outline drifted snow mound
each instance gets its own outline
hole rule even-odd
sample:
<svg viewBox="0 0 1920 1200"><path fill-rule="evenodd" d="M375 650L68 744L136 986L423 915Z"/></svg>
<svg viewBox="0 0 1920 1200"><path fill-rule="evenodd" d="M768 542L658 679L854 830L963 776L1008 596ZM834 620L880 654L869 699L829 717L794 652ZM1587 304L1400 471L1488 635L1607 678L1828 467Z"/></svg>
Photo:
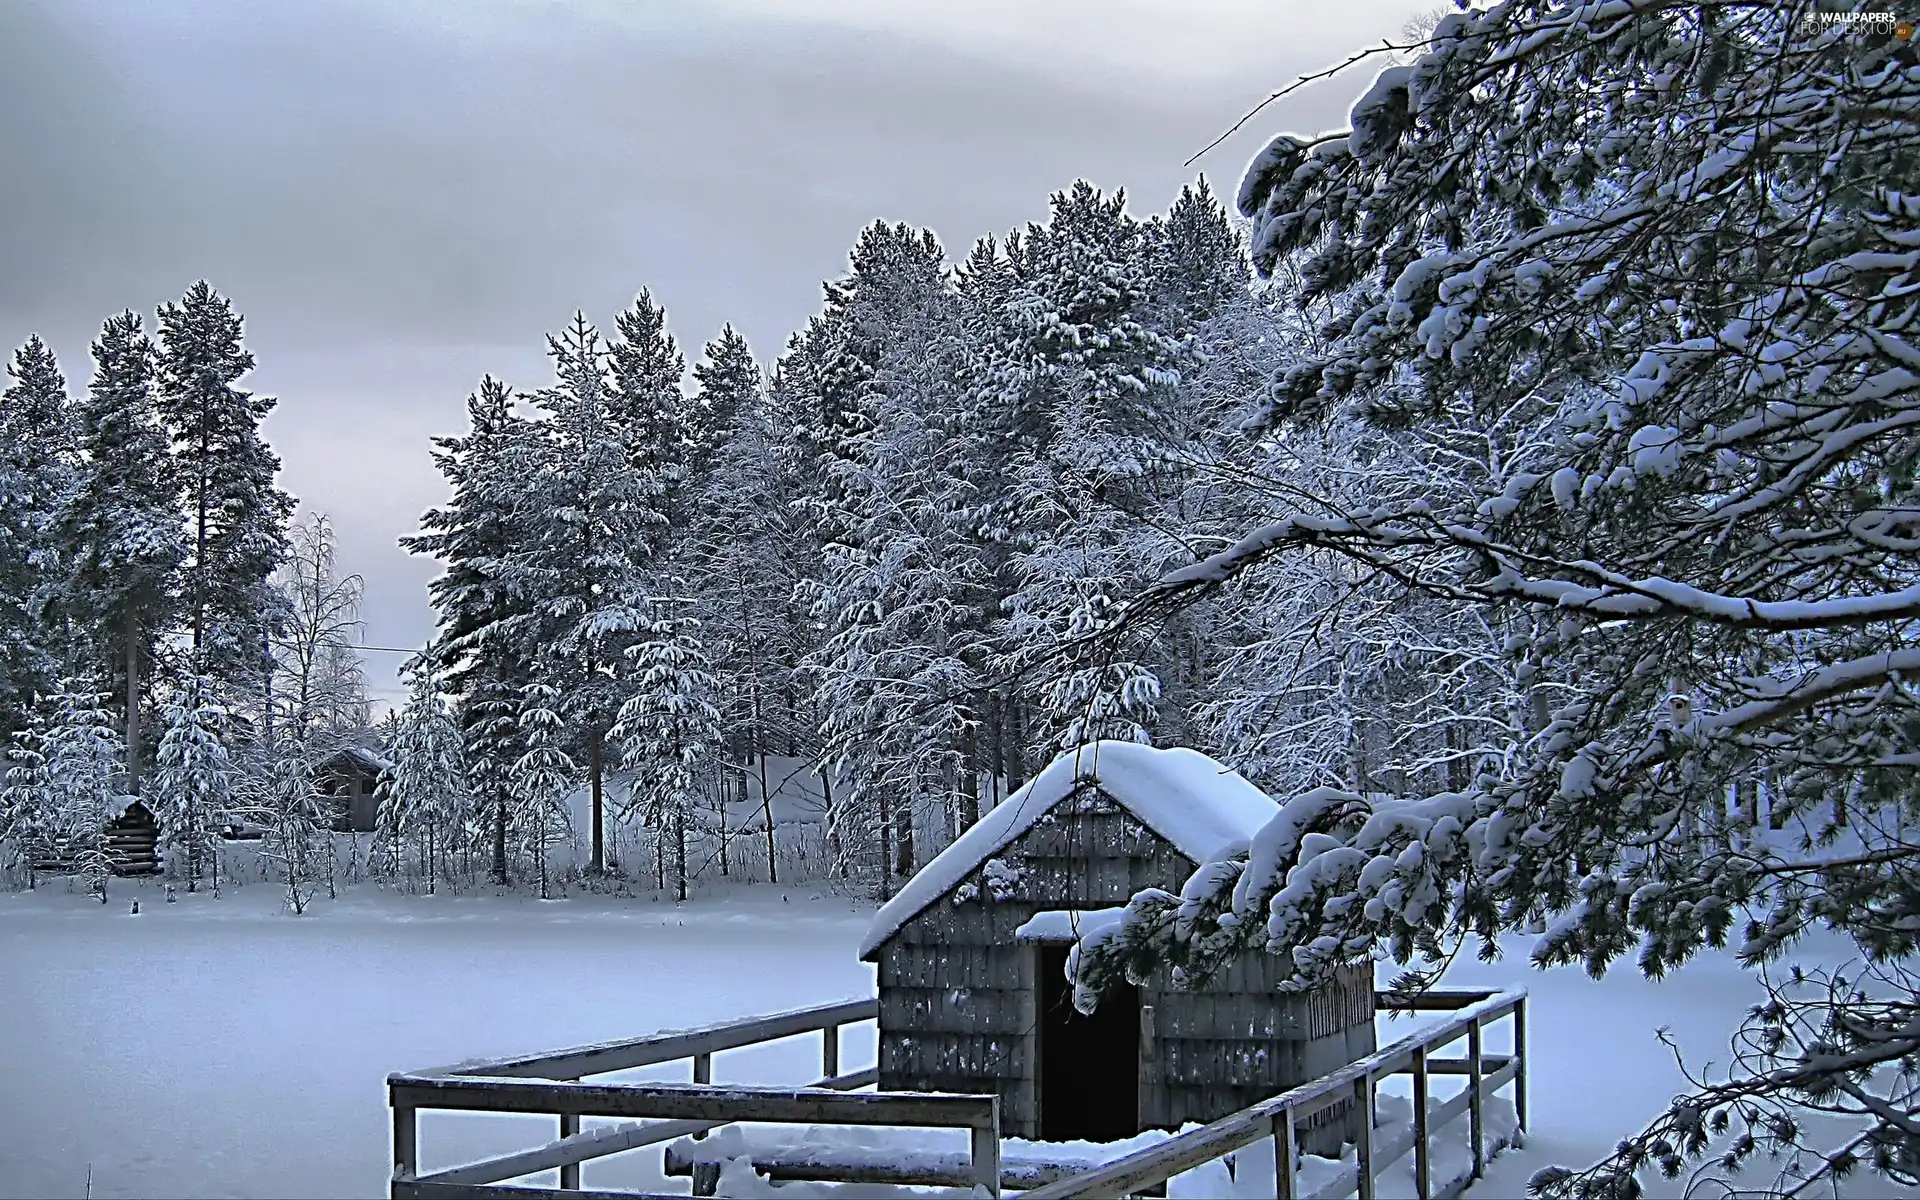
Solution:
<svg viewBox="0 0 1920 1200"><path fill-rule="evenodd" d="M1277 803L1238 774L1204 754L1185 748L1160 749L1129 742L1100 741L1058 757L1027 784L996 806L917 873L877 914L860 947L860 957L868 958L904 924L962 883L968 875L1025 833L1057 805L1091 783L1193 862L1204 862L1246 842L1280 812Z"/></svg>

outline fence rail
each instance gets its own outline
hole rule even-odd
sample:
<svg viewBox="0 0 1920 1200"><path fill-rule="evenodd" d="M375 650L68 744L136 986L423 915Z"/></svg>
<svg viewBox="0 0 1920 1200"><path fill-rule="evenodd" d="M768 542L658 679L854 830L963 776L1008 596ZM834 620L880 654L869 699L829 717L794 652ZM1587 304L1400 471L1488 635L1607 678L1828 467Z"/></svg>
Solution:
<svg viewBox="0 0 1920 1200"><path fill-rule="evenodd" d="M1277 1200L1326 1200L1356 1192L1360 1200L1373 1200L1379 1170L1411 1153L1415 1154L1415 1186L1420 1200L1435 1200L1430 1153L1432 1132L1467 1114L1473 1171L1461 1185L1483 1175L1486 1143L1485 1098L1511 1084L1519 1129L1526 1129L1525 991L1431 992L1402 1009L1425 1011L1455 1010L1455 1015L1434 1028L1412 1034L1335 1072L1204 1126L1107 1163L1100 1168L1026 1192L1022 1200L1111 1200L1165 1184L1170 1178L1271 1138L1274 1144ZM1360 1115L1354 1163L1307 1195L1298 1194L1296 1130L1301 1119L1351 1096ZM1399 1073L1413 1076L1413 1129L1376 1144L1372 1118L1375 1087L1381 1079ZM1514 1053L1493 1057L1482 1050L1487 1024L1512 1018ZM1430 1103L1429 1080L1433 1074L1467 1075L1468 1089L1437 1105ZM1431 1052L1463 1039L1468 1043L1464 1059L1434 1059ZM1381 995L1381 1008L1389 1008L1388 996Z"/></svg>
<svg viewBox="0 0 1920 1200"><path fill-rule="evenodd" d="M840 1072L840 1032L844 1026L877 1019L878 1001L864 999L636 1038L392 1075L387 1080L393 1123L393 1200L474 1197L555 1196L549 1188L501 1186L501 1181L558 1168L561 1192L571 1197L619 1195L628 1200L647 1200L641 1193L581 1191L580 1163L689 1136L697 1137L737 1119L825 1119L738 1116L743 1106L789 1112L823 1112L837 1101L873 1102L875 1095L842 1095L877 1083L877 1070ZM551 1115L557 1119L559 1140L534 1148L420 1175L418 1112L424 1108ZM821 1078L803 1089L712 1088L713 1054L814 1032L821 1034ZM691 1059L693 1085L588 1084L583 1077ZM582 1133L581 1116L647 1118ZM711 1100L725 1094L736 1098L721 1119L712 1119ZM992 1141L998 1157L997 1107Z"/></svg>
<svg viewBox="0 0 1920 1200"><path fill-rule="evenodd" d="M997 1197L1004 1185L997 1096L856 1091L877 1083L877 1070L840 1073L840 1029L878 1016L878 1001L866 999L646 1037L388 1076L393 1126L393 1200L512 1200L519 1197L650 1200L645 1192L581 1190L579 1163L705 1133L739 1121L968 1128L972 1132L969 1157L951 1170ZM1381 1011L1450 1012L1447 1018L1332 1073L1211 1123L1064 1179L1012 1175L1031 1200L1117 1198L1162 1188L1170 1178L1271 1138L1276 1155L1276 1200L1327 1200L1353 1194L1372 1200L1380 1169L1413 1154L1416 1192L1424 1200L1443 1200L1483 1174L1488 1143L1485 1101L1510 1086L1519 1130L1527 1123L1526 994L1516 990L1430 992L1406 1004L1378 995ZM558 1141L422 1175L418 1173L418 1112L423 1109L545 1114L558 1120ZM712 1054L812 1032L821 1033L821 1079L800 1089L713 1085ZM1351 1098L1359 1115L1354 1162L1304 1195L1299 1191L1297 1130L1304 1118ZM1468 1120L1472 1173L1434 1189L1431 1136L1464 1116ZM1372 1117L1377 1083L1396 1074L1413 1078L1413 1126L1377 1139ZM691 1084L588 1083L584 1077L691 1058ZM1510 1019L1513 1051L1505 1055L1485 1052L1487 1028ZM1436 1103L1429 1093L1435 1075L1467 1078L1465 1090ZM710 1194L717 1167L688 1159L697 1194ZM558 1168L561 1190L503 1182ZM627 1118L627 1123L581 1132L581 1117ZM1462 1057L1437 1057L1435 1052L1465 1040Z"/></svg>

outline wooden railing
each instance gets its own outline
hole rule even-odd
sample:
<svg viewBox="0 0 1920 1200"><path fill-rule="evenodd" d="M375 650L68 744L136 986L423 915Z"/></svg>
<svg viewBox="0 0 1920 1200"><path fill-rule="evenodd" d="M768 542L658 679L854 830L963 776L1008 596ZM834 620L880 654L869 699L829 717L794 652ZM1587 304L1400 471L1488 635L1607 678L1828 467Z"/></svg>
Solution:
<svg viewBox="0 0 1920 1200"><path fill-rule="evenodd" d="M998 1097L933 1093L854 1093L877 1082L876 1070L839 1073L841 1026L877 1019L877 1000L860 1000L702 1028L540 1054L389 1076L393 1123L393 1200L503 1200L564 1195L574 1200L659 1200L643 1192L581 1190L580 1163L707 1132L740 1121L968 1128L972 1133L965 1177L997 1197L1003 1188ZM1326 1200L1348 1195L1373 1200L1379 1170L1413 1154L1416 1192L1424 1200L1443 1200L1482 1175L1488 1142L1485 1100L1510 1086L1519 1130L1527 1121L1525 991L1430 991L1399 1010L1449 1012L1450 1017L1313 1082L1096 1168L1046 1182L1023 1193L1034 1200L1123 1197L1163 1188L1169 1178L1272 1138L1276 1163L1276 1200ZM424 1108L555 1116L560 1138L544 1146L419 1175L417 1113ZM822 1034L821 1080L803 1089L713 1085L713 1054L813 1032ZM1308 1117L1350 1098L1355 1101L1355 1161L1305 1195L1299 1193L1297 1131ZM1467 1117L1472 1167L1466 1179L1444 1180L1438 1192L1432 1177L1431 1135L1462 1117ZM1380 1079L1405 1074L1413 1080L1413 1126L1376 1141L1373 1098ZM692 1084L584 1083L583 1077L691 1059ZM1490 1024L1511 1020L1512 1054L1488 1054L1483 1047ZM1435 1104L1428 1091L1434 1075L1466 1076L1467 1089ZM561 1191L501 1182L558 1168ZM695 1194L711 1194L715 1168L695 1165ZM630 1118L626 1124L580 1132L581 1117ZM1435 1058L1435 1052L1464 1039L1464 1057ZM1382 993L1379 1009L1395 1012L1394 1003Z"/></svg>
<svg viewBox="0 0 1920 1200"><path fill-rule="evenodd" d="M998 1101L987 1114L979 1097L932 1097L914 1093L906 1100L933 1102L909 1109L898 1097L840 1095L876 1083L875 1069L840 1073L840 1030L846 1025L878 1019L878 1001L869 998L711 1026L529 1055L388 1076L393 1123L393 1199L553 1195L551 1189L492 1186L528 1174L559 1169L561 1189L573 1197L620 1196L634 1200L640 1192L581 1192L579 1163L706 1132L737 1120L817 1121L852 1124L961 1124L974 1130L977 1153L989 1122L993 1179L998 1186ZM418 1112L425 1108L553 1115L560 1137L549 1145L418 1175ZM804 1089L712 1087L712 1057L717 1053L815 1032L822 1034L821 1079ZM584 1077L680 1061L691 1060L693 1085L580 1083ZM580 1132L582 1116L643 1118L623 1125ZM886 1111L887 1120L859 1119L854 1112Z"/></svg>
<svg viewBox="0 0 1920 1200"><path fill-rule="evenodd" d="M1359 1200L1373 1200L1379 1170L1413 1153L1416 1193L1423 1200L1437 1200L1431 1173L1431 1134L1466 1114L1473 1169L1460 1186L1483 1175L1486 1143L1485 1099L1510 1085L1519 1129L1526 1128L1526 998L1524 990L1429 992L1401 1010L1454 1011L1454 1016L1432 1028L1417 1032L1328 1075L1206 1125L1115 1160L1094 1170L1023 1193L1023 1200L1113 1200L1165 1184L1170 1178L1271 1138L1275 1155L1277 1200L1328 1200L1357 1193ZM1297 1193L1297 1130L1302 1119L1351 1097L1358 1114L1354 1163L1304 1196ZM1381 1079L1402 1073L1413 1076L1413 1129L1376 1144L1372 1117L1375 1087ZM1483 1052L1487 1025L1508 1018L1512 1021L1513 1053L1504 1057ZM1468 1087L1458 1095L1433 1105L1428 1091L1432 1075L1467 1075ZM1467 1042L1465 1058L1438 1059L1433 1052L1463 1039ZM1380 996L1382 1010L1391 1011L1387 996Z"/></svg>

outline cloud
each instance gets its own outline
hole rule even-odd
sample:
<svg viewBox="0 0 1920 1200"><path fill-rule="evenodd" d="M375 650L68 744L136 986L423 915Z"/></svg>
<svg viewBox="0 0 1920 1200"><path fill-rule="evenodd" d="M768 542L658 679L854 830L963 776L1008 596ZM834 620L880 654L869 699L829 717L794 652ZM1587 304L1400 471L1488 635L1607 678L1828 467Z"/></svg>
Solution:
<svg viewBox="0 0 1920 1200"><path fill-rule="evenodd" d="M130 305L147 312L203 276L236 300L261 367L254 385L282 399L267 430L286 463L286 486L334 515L351 566L367 575L370 630L405 645L427 634L423 566L391 547L442 490L427 460L427 435L458 429L462 401L483 369L538 386L542 335L580 307L604 325L644 285L666 304L690 354L730 320L768 357L819 303L819 280L838 274L857 231L875 217L932 226L952 250L1044 214L1046 194L1080 176L1129 190L1138 208L1160 209L1193 173L1182 162L1277 84L1394 31L1420 3L1273 4L1270 0L1187 0L1177 10L1146 0L902 4L887 0L719 0L637 4L616 0L340 0L322 5L282 0L6 0L0 4L0 340L44 332L81 383L86 342L104 316ZM1288 101L1202 163L1224 184L1276 129L1335 126L1371 71Z"/></svg>

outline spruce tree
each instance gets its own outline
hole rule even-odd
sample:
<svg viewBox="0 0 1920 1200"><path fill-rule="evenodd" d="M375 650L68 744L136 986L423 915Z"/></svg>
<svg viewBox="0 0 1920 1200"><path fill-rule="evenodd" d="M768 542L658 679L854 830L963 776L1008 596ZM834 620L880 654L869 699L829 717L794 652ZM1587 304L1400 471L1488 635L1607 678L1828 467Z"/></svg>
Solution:
<svg viewBox="0 0 1920 1200"><path fill-rule="evenodd" d="M121 712L127 750L128 792L138 794L142 760L141 719L157 669L156 649L175 614L176 576L184 557L174 476L167 468L170 441L158 422L154 392L154 350L136 313L128 311L107 320L92 346L95 374L77 409L83 458L72 500L64 512L59 540L72 557L66 609L74 623L76 647L87 676L102 680Z"/></svg>
<svg viewBox="0 0 1920 1200"><path fill-rule="evenodd" d="M470 794L460 731L430 678L416 669L393 739L386 749L395 767L383 784L380 824L393 837L414 841L426 877L428 894L435 892L441 861L449 859L470 821Z"/></svg>
<svg viewBox="0 0 1920 1200"><path fill-rule="evenodd" d="M169 872L186 880L189 893L196 890L203 877L210 875L218 888L217 827L229 814L236 783L231 754L227 745L227 711L214 700L215 684L205 677L190 674L181 681L177 694L162 708L163 730L157 754L151 806L160 826Z"/></svg>
<svg viewBox="0 0 1920 1200"><path fill-rule="evenodd" d="M17 350L6 371L11 382L0 397L0 467L11 479L0 513L0 526L7 543L0 565L0 599L8 610L0 620L0 655L5 661L11 711L19 713L38 696L52 692L60 664L73 650L63 602L67 597L67 556L59 540L61 516L70 500L77 457L66 381L50 348L36 335Z"/></svg>
<svg viewBox="0 0 1920 1200"><path fill-rule="evenodd" d="M609 375L609 353L594 328L579 314L568 330L549 341L559 383L536 394L534 402L550 416L538 426L538 489L534 506L525 515L532 534L508 563L509 581L529 611L513 632L539 664L542 680L558 688L558 710L568 723L569 743L583 752L591 810L591 871L601 872L605 864L604 740L625 692L622 651L644 622L647 556L663 525L658 504L672 486L647 465L650 456L662 465L680 449L676 424L657 389L643 381ZM657 311L644 294L623 326L630 337L656 337L651 348L624 341L618 348L636 355L659 350Z"/></svg>
<svg viewBox="0 0 1920 1200"><path fill-rule="evenodd" d="M578 776L576 766L563 747L565 721L559 710L560 692L547 684L533 683L521 689L516 717L525 751L511 766L510 780L523 799L516 815L520 843L532 861L541 900L551 898L550 850L572 838L571 814L566 802Z"/></svg>
<svg viewBox="0 0 1920 1200"><path fill-rule="evenodd" d="M29 889L35 886L38 865L53 857L59 826L58 793L46 763L45 736L50 714L44 700L18 719L19 727L12 732L7 752L8 766L5 789L0 790L0 839L26 866Z"/></svg>
<svg viewBox="0 0 1920 1200"><path fill-rule="evenodd" d="M630 651L636 674L634 694L622 705L614 732L623 749L623 761L637 773L632 802L659 834L670 837L675 847L675 886L678 900L688 899L687 840L689 823L704 801L713 799L717 782L714 767L721 736L718 712L710 701L715 683L695 618L660 616L649 625L644 639Z"/></svg>
<svg viewBox="0 0 1920 1200"><path fill-rule="evenodd" d="M171 477L185 514L185 559L180 572L180 599L196 670L233 695L255 695L271 666L267 642L273 604L268 580L285 555L285 531L293 500L273 484L280 462L260 437L258 426L276 403L235 386L255 365L242 343L242 317L203 280L190 288L180 301L159 309L158 413L172 440Z"/></svg>
<svg viewBox="0 0 1920 1200"><path fill-rule="evenodd" d="M704 348L702 360L691 370L699 387L688 415L686 473L697 485L711 474L715 464L742 413L756 400L762 387L762 375L745 338L729 324Z"/></svg>
<svg viewBox="0 0 1920 1200"><path fill-rule="evenodd" d="M529 492L534 484L536 436L516 410L511 388L489 375L466 401L470 430L465 436L435 438L434 461L453 489L450 501L424 514L420 533L400 538L402 548L441 560L446 570L427 586L438 624L423 666L456 701L456 716L464 735L473 797L490 832L494 881L508 883L510 833L516 818L509 770L525 751L517 722L520 689L531 681L533 648L514 634L515 624L529 615L528 597L512 588L506 566L532 538Z"/></svg>

